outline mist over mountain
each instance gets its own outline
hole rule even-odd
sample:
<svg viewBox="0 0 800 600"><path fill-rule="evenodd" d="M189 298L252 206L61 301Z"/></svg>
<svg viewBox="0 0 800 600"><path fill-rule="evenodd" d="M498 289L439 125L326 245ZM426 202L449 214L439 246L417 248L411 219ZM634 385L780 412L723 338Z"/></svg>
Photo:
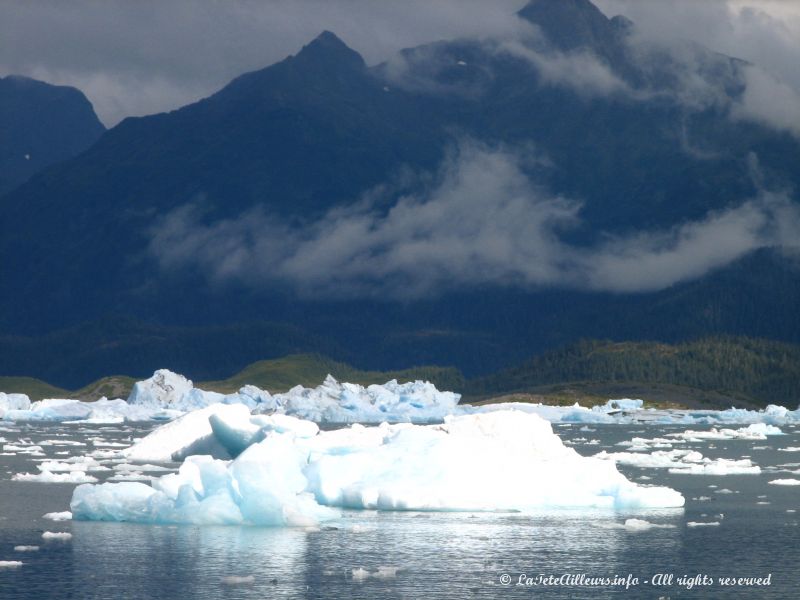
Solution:
<svg viewBox="0 0 800 600"><path fill-rule="evenodd" d="M722 332L800 341L798 265L800 135L788 109L777 115L766 101L784 89L755 65L693 44L673 45L646 37L624 16L609 18L587 0L533 0L518 13L519 27L492 36L443 41L408 49L373 67L332 32L323 32L292 57L237 78L214 95L173 112L121 121L79 157L50 167L0 199L0 285L11 292L0 298L1 347L23 339L32 352L4 364L4 369L34 374L43 367L34 348L75 327L92 330L123 359L136 355L143 370L180 352L149 354L132 342L141 331L189 329L206 356L183 368L211 378L226 375L209 366L221 352L219 328L229 328L241 363L289 351L323 351L364 367L399 367L424 363L453 364L469 372L486 372L544 349L588 337L677 340ZM240 328L246 322L278 324L291 332L270 325L256 342ZM114 331L109 322L141 323Z"/></svg>
<svg viewBox="0 0 800 600"><path fill-rule="evenodd" d="M26 180L35 173L52 164L75 156L95 142L105 130L85 96L77 89L65 86L56 86L21 76L0 77L0 194L9 191Z"/></svg>

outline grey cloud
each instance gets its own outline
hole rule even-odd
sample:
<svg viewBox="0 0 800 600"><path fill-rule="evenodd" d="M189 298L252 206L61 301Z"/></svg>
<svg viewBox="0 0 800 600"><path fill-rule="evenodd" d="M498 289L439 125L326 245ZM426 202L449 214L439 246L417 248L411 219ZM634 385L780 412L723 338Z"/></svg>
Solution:
<svg viewBox="0 0 800 600"><path fill-rule="evenodd" d="M337 209L303 229L291 228L258 209L226 221L206 224L195 207L185 207L165 217L154 229L149 251L166 272L195 266L216 282L235 280L262 287L274 282L289 284L307 297L368 296L415 298L487 284L532 288L545 286L620 292L652 291L701 276L758 248L769 246L798 247L800 226L800 210L785 195L765 192L735 208L707 215L704 219L669 229L607 239L588 248L567 244L560 235L580 222L580 203L550 194L533 184L525 174L524 154L465 142L446 161L433 186L425 193L402 197L388 213L381 213L369 201Z"/></svg>
<svg viewBox="0 0 800 600"><path fill-rule="evenodd" d="M684 103L699 102L699 106L717 104L727 107L734 119L752 120L800 136L800 72L796 65L800 63L800 4L765 0L676 0L669 2L641 2L637 0L597 0L597 4L609 15L621 13L635 20L642 39L648 39L651 44L669 49L673 56L683 55L685 64L689 67L686 73L695 75L682 80L677 87ZM702 65L696 65L686 51L691 48L690 39L712 50L748 61L750 65L741 67L737 75L744 88L741 97L731 103L729 94L703 75Z"/></svg>
<svg viewBox="0 0 800 600"><path fill-rule="evenodd" d="M543 52L535 50L531 45L513 39L502 42L497 50L525 60L534 65L544 83L574 89L580 93L590 95L607 95L622 94L630 97L638 95L628 84L612 72L610 68L590 52L575 52L567 54L558 52Z"/></svg>
<svg viewBox="0 0 800 600"><path fill-rule="evenodd" d="M243 72L262 68L294 53L324 29L332 30L373 64L388 58L402 48L443 39L500 35L519 26L515 13L525 0L501 0L493 3L480 0L409 0L402 2L375 2L371 0L289 0L218 2L187 0L106 1L8 0L0 4L0 75L14 73L41 78L54 83L74 85L84 89L104 122L112 126L124 117L170 110L210 94Z"/></svg>
<svg viewBox="0 0 800 600"><path fill-rule="evenodd" d="M128 2L124 0L23 1L9 0L0 3L0 74L17 73L84 89L106 125L113 125L124 117L173 109L212 93L243 72L264 67L296 52L323 29L333 30L372 64L391 58L400 49L442 39L462 37L507 41L526 29L514 15L526 0L453 0L389 2L366 0L289 0L217 2L186 0ZM794 97L800 89L800 9L794 3L771 0L675 0L668 2L643 2L639 0L596 0L607 15L624 14L632 18L647 36L682 51L687 45L674 40L693 39L717 51L747 59L764 70L765 74L747 73L749 93L733 115L737 118L752 118L776 127L793 126L798 103ZM591 55L529 55L549 84L567 85L571 73L574 81L587 82L589 93L616 93L625 89L621 82ZM683 83L683 101L713 101L717 90L705 85L702 77L690 77ZM776 108L775 90L785 102ZM787 103L796 108L782 110Z"/></svg>

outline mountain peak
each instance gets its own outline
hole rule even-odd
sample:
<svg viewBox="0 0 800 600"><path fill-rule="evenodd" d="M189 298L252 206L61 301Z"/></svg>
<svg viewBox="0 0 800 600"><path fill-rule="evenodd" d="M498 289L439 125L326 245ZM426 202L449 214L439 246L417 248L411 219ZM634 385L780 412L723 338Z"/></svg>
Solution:
<svg viewBox="0 0 800 600"><path fill-rule="evenodd" d="M302 48L295 58L298 60L328 65L335 64L345 64L352 67L364 68L365 64L360 54L348 47L340 38L330 31L326 30L321 33L313 40Z"/></svg>
<svg viewBox="0 0 800 600"><path fill-rule="evenodd" d="M605 15L589 0L531 0L518 12L518 16L538 26L556 48L566 51L582 48L595 48L606 45L615 33L616 29Z"/></svg>

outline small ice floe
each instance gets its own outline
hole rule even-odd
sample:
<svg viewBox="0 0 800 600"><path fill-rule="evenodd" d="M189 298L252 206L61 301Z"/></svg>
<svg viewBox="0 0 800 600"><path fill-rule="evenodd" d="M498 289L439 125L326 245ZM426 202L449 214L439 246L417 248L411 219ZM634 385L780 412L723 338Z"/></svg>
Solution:
<svg viewBox="0 0 800 600"><path fill-rule="evenodd" d="M53 512L47 513L41 517L48 520L57 521L66 521L72 519L72 513L69 511L64 511L60 512Z"/></svg>
<svg viewBox="0 0 800 600"><path fill-rule="evenodd" d="M156 479L154 476L144 474L143 472L137 471L125 471L127 472L120 473L108 478L107 481L117 482L128 481L152 481Z"/></svg>
<svg viewBox="0 0 800 600"><path fill-rule="evenodd" d="M759 505L769 505L772 504L768 501L757 501L756 504Z"/></svg>
<svg viewBox="0 0 800 600"><path fill-rule="evenodd" d="M58 472L89 471L109 471L109 468L100 464L91 457L77 456L63 461L45 460L36 466L42 471Z"/></svg>
<svg viewBox="0 0 800 600"><path fill-rule="evenodd" d="M679 433L671 433L667 436L692 442L706 440L734 440L738 439L747 440L765 440L768 436L783 435L783 432L777 427L764 423L756 423L735 430L726 428L722 429L712 428L708 431L701 431L689 430Z"/></svg>
<svg viewBox="0 0 800 600"><path fill-rule="evenodd" d="M725 488L721 489L720 489L715 493L720 494L732 494L739 493L739 491L736 491Z"/></svg>
<svg viewBox="0 0 800 600"><path fill-rule="evenodd" d="M791 486L796 486L800 485L800 480L788 478L778 479L767 482L772 485Z"/></svg>
<svg viewBox="0 0 800 600"><path fill-rule="evenodd" d="M37 551L41 548L40 547L36 545L19 545L14 547L14 551L19 552L33 552Z"/></svg>
<svg viewBox="0 0 800 600"><path fill-rule="evenodd" d="M800 452L800 447L795 447L792 446L784 448L779 448L778 451L787 452Z"/></svg>
<svg viewBox="0 0 800 600"><path fill-rule="evenodd" d="M221 579L222 583L226 585L249 585L254 583L255 579L253 575L248 575L246 576L226 576Z"/></svg>
<svg viewBox="0 0 800 600"><path fill-rule="evenodd" d="M0 569L11 569L20 567L24 564L20 561L0 561Z"/></svg>
<svg viewBox="0 0 800 600"><path fill-rule="evenodd" d="M467 64L468 63L462 60L458 60L460 61L457 61L457 65L462 66L466 66Z"/></svg>
<svg viewBox="0 0 800 600"><path fill-rule="evenodd" d="M748 459L743 459L737 460L720 458L715 460L705 459L703 463L699 464L693 464L669 469L670 473L680 474L701 475L722 475L745 474L758 474L762 471L759 466L755 465Z"/></svg>
<svg viewBox="0 0 800 600"><path fill-rule="evenodd" d="M668 449L673 448L673 443L685 443L685 440L668 440L664 438L657 438L649 439L636 437L631 440L619 442L615 445L628 447L630 451L642 452L654 449Z"/></svg>
<svg viewBox="0 0 800 600"><path fill-rule="evenodd" d="M46 531L42 534L42 538L46 541L61 541L65 542L72 539L72 534L68 532L56 532Z"/></svg>
<svg viewBox="0 0 800 600"><path fill-rule="evenodd" d="M701 522L689 521L687 523L687 527L701 527L720 526L720 521L705 522Z"/></svg>
<svg viewBox="0 0 800 600"><path fill-rule="evenodd" d="M595 526L606 529L624 529L628 531L635 532L644 531L652 529L658 529L675 528L675 525L671 524L657 524L645 520L633 518L629 518L623 523L597 523Z"/></svg>
<svg viewBox="0 0 800 600"><path fill-rule="evenodd" d="M379 566L376 571L372 572L360 567L352 570L352 577L354 581L363 581L369 578L382 579L388 579L395 578L399 569L397 567L387 566Z"/></svg>
<svg viewBox="0 0 800 600"><path fill-rule="evenodd" d="M19 454L24 454L34 456L45 456L45 453L40 445L27 445L17 443L19 444L4 444L3 451L6 452L13 452Z"/></svg>
<svg viewBox="0 0 800 600"><path fill-rule="evenodd" d="M139 472L143 471L154 472L159 472L170 471L171 469L163 466L151 464L133 464L123 462L113 466L114 471L130 471Z"/></svg>
<svg viewBox="0 0 800 600"><path fill-rule="evenodd" d="M99 480L91 475L87 475L84 471L73 471L62 473L53 473L44 469L42 472L37 474L33 473L18 473L12 476L12 481L19 481L43 483L93 483Z"/></svg>
<svg viewBox="0 0 800 600"><path fill-rule="evenodd" d="M608 460L612 460L617 463L644 468L667 468L670 473L696 475L760 474L761 470L748 459L735 460L722 458L710 459L703 456L700 452L693 450L676 449L667 451L655 451L649 454L632 452L601 452L594 457Z"/></svg>
<svg viewBox="0 0 800 600"><path fill-rule="evenodd" d="M700 497L693 498L693 500L701 502L704 502L712 500L712 498L707 496L698 496Z"/></svg>
<svg viewBox="0 0 800 600"><path fill-rule="evenodd" d="M52 440L46 440L40 443L40 445L68 446L77 447L81 447L86 446L86 443L78 441L73 440L57 439Z"/></svg>

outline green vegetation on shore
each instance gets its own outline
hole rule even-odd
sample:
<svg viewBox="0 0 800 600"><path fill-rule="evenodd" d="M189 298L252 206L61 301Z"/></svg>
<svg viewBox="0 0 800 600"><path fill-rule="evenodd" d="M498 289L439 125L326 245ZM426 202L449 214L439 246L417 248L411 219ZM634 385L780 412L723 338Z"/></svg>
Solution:
<svg viewBox="0 0 800 600"><path fill-rule="evenodd" d="M523 364L470 382L470 393L480 397L502 393L542 391L558 384L596 395L647 397L648 392L666 401L683 397L691 403L710 404L764 405L774 403L795 406L800 402L800 346L772 341L737 337L705 339L673 345L649 342L614 342L586 341L535 357Z"/></svg>
<svg viewBox="0 0 800 600"><path fill-rule="evenodd" d="M244 385L251 384L273 392L283 392L296 385L317 386L330 374L340 380L367 385L394 379L402 381L419 379L432 381L437 387L461 392L466 402L509 401L545 402L552 404L598 404L609 398L631 397L642 398L652 406L752 407L775 403L793 407L800 403L800 346L772 341L738 337L704 339L683 343L585 341L534 357L521 365L469 381L455 368L430 366L394 371L364 371L319 355L299 354L253 363L227 379L195 383L200 388L227 393L234 392ZM33 400L47 397L74 397L90 401L102 396L126 398L135 380L131 376L104 377L76 391L67 391L29 377L0 377L0 391L27 393Z"/></svg>

